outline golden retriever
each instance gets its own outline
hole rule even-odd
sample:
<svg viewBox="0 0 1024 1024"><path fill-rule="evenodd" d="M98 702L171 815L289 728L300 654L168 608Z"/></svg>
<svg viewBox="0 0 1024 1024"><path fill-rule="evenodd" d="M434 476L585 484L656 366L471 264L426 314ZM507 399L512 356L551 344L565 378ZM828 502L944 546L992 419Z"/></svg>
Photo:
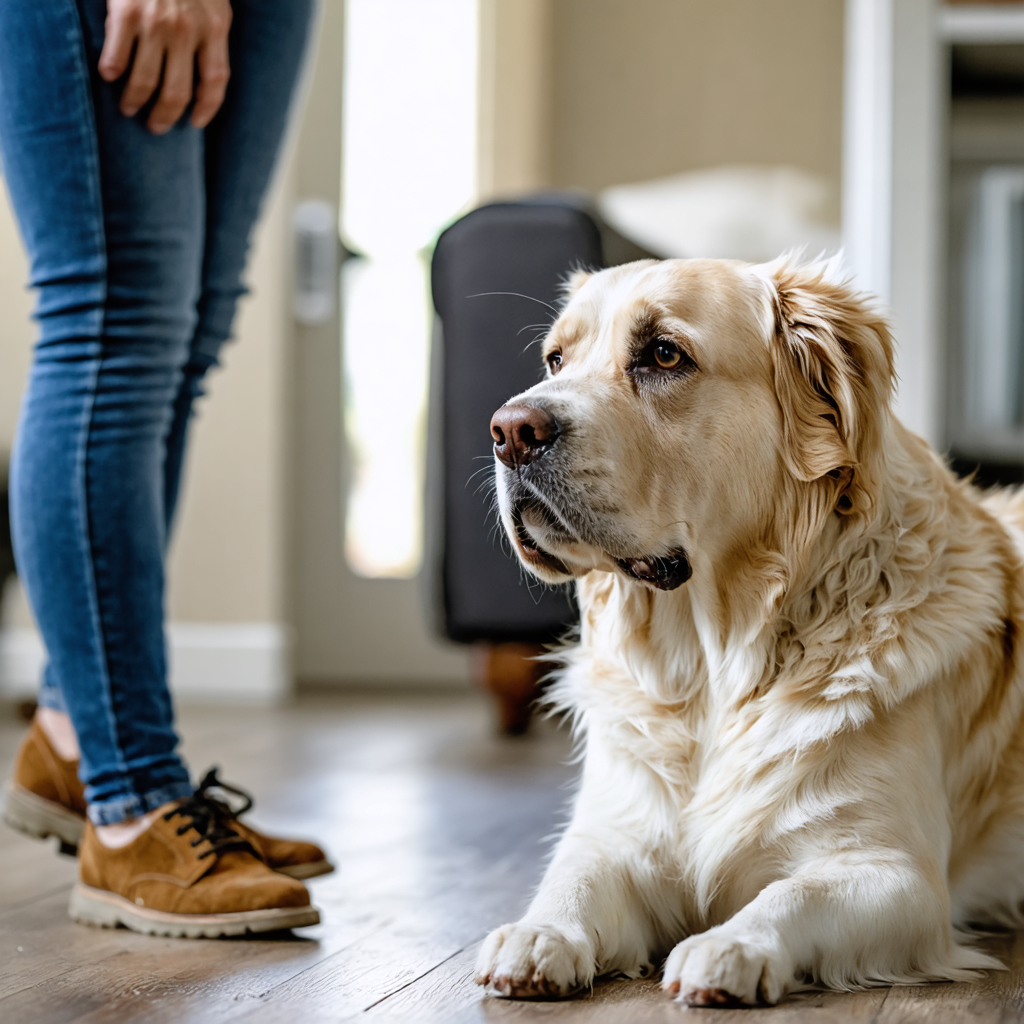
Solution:
<svg viewBox="0 0 1024 1024"><path fill-rule="evenodd" d="M582 617L578 642L566 649L554 701L574 715L584 743L582 778L573 814L525 917L492 932L480 952L476 979L498 996L565 996L605 973L644 976L662 962L664 988L688 1006L774 1004L793 989L817 985L840 989L971 977L1000 963L970 945L970 924L1024 924L1024 669L1019 640L1024 622L1024 495L982 492L955 478L925 442L892 415L893 346L884 316L840 278L834 263L805 264L784 258L766 266L715 260L646 261L572 278L565 307L544 343L548 378L503 406L492 420L501 519L523 565L549 584L575 580Z"/></svg>

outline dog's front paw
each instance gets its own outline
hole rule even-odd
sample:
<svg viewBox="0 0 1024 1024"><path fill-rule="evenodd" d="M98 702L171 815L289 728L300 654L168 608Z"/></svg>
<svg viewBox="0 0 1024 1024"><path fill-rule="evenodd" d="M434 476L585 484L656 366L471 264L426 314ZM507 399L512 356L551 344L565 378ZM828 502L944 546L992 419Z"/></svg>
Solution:
<svg viewBox="0 0 1024 1024"><path fill-rule="evenodd" d="M786 954L769 943L730 936L724 928L716 928L684 940L673 949L666 962L663 975L663 988L674 995L680 1003L696 1007L776 1004L787 991L794 976L793 966Z"/></svg>
<svg viewBox="0 0 1024 1024"><path fill-rule="evenodd" d="M593 956L581 942L574 942L556 928L551 926L516 923L502 926L491 933L484 942L477 960L475 981L494 995L515 998L561 998L589 985L593 979L595 966Z"/></svg>

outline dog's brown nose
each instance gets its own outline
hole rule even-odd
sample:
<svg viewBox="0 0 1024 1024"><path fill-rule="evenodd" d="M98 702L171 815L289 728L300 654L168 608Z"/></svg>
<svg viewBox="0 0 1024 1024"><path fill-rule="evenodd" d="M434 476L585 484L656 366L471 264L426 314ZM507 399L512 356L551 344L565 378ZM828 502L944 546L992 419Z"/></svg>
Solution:
<svg viewBox="0 0 1024 1024"><path fill-rule="evenodd" d="M522 467L543 453L554 441L558 432L557 422L549 413L540 408L524 405L504 405L493 415L490 426L494 442L494 451L502 463L510 468Z"/></svg>

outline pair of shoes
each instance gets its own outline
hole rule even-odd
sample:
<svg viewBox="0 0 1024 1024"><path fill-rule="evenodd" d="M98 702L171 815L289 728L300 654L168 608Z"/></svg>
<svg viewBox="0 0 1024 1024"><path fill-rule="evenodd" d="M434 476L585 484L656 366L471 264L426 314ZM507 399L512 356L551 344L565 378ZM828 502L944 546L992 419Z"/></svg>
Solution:
<svg viewBox="0 0 1024 1024"><path fill-rule="evenodd" d="M86 816L83 789L77 777L77 763L61 759L35 721L16 759L14 778L7 789L4 817L11 826L38 838L57 835L64 851L79 854L79 881L72 892L69 911L74 920L103 927L123 926L147 934L194 938L270 932L318 924L319 916L302 881L288 875L300 870L307 877L333 870L318 847L271 838L239 824L229 803L214 794L217 790L243 797L246 811L253 802L244 792L219 782L214 771L209 772L194 795L161 807L146 830L121 849L104 847Z"/></svg>
<svg viewBox="0 0 1024 1024"><path fill-rule="evenodd" d="M34 721L16 756L12 780L8 784L4 808L4 819L10 826L35 838L58 837L61 852L74 855L80 843L86 819L84 788L78 778L78 762L60 759L38 721ZM307 879L329 873L334 869L322 850L312 843L267 836L235 819L252 807L252 799L241 790L220 782L213 768L202 780L196 793L218 808L222 817L231 820L231 828L249 842L256 856L274 870L298 879ZM236 811L223 799L217 799L213 791L220 789L243 798L244 805Z"/></svg>

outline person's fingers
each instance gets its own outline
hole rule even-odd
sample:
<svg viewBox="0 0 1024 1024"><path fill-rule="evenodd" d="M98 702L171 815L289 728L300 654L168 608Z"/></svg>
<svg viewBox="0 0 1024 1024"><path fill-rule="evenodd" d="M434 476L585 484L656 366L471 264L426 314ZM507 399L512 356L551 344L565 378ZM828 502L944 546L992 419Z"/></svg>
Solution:
<svg viewBox="0 0 1024 1024"><path fill-rule="evenodd" d="M127 73L127 82L122 93L120 107L125 116L133 116L159 92L148 120L148 128L157 133L165 132L181 117L193 95L194 74L198 63L199 84L195 89L195 105L191 119L196 127L205 127L215 115L223 101L230 72L227 41L232 14L229 0L194 0L176 3L159 0L108 0L106 35L98 69L105 80L113 81Z"/></svg>
<svg viewBox="0 0 1024 1024"><path fill-rule="evenodd" d="M146 126L156 134L162 134L171 128L182 115L192 96L193 83L194 51L192 44L176 45L167 53L164 65L163 80L158 99L151 110Z"/></svg>
<svg viewBox="0 0 1024 1024"><path fill-rule="evenodd" d="M144 33L139 39L130 75L121 97L120 110L127 116L133 116L152 96L160 80L164 59L165 47L162 39L156 36Z"/></svg>
<svg viewBox="0 0 1024 1024"><path fill-rule="evenodd" d="M111 83L124 74L128 67L134 42L139 33L140 21L140 13L137 4L111 3L106 21L104 45L99 59L98 68L101 77Z"/></svg>
<svg viewBox="0 0 1024 1024"><path fill-rule="evenodd" d="M196 91L196 99L191 118L192 124L198 128L204 128L213 118L222 104L230 74L227 40L227 32L226 27L223 34L209 39L198 51L199 82Z"/></svg>

